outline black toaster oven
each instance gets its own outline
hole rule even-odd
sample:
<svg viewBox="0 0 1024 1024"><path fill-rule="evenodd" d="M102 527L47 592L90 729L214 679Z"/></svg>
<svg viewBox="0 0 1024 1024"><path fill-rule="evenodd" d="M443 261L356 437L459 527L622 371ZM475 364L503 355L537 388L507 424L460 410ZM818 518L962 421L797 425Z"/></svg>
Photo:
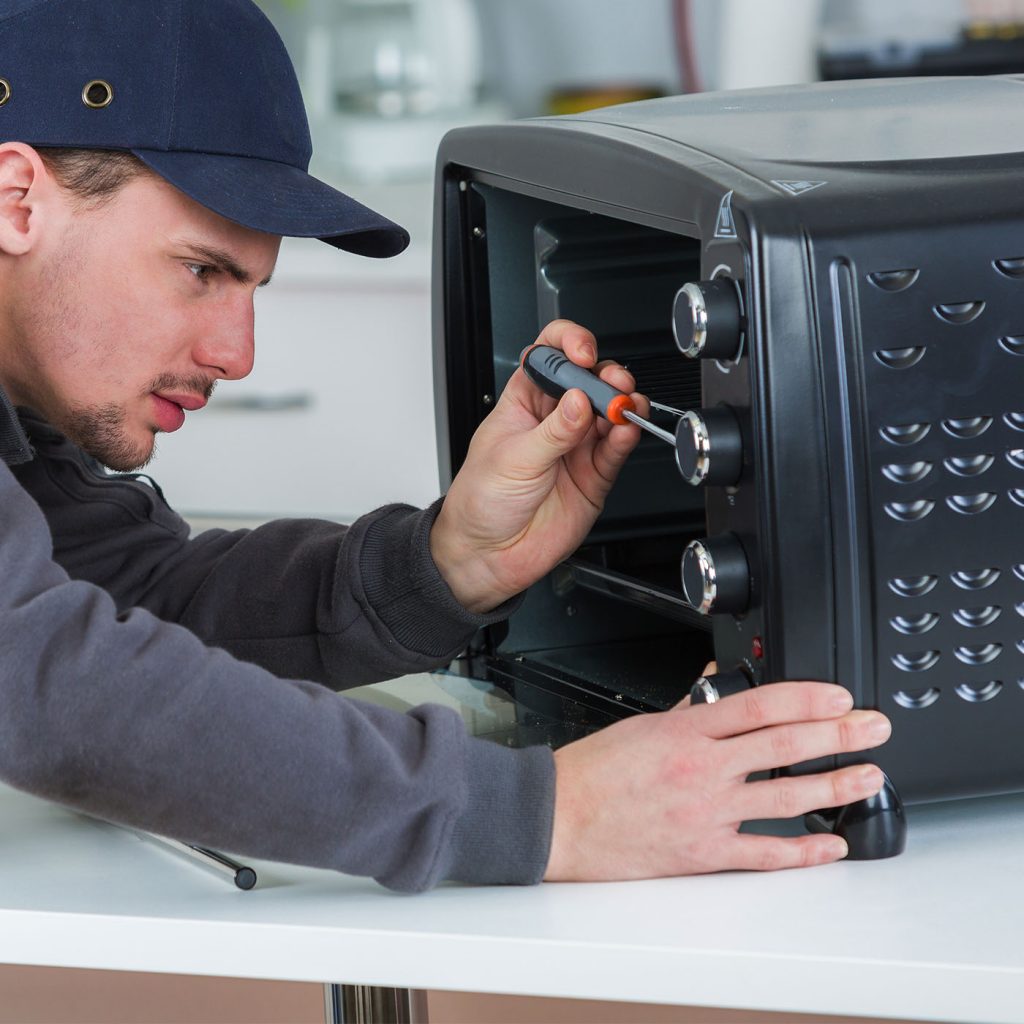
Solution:
<svg viewBox="0 0 1024 1024"><path fill-rule="evenodd" d="M679 702L711 656L718 658L721 692L784 679L836 680L852 690L858 706L882 709L893 721L892 740L870 756L889 777L888 805L1024 789L1024 78L994 77L852 82L688 96L452 132L439 149L435 211L434 322L438 437L443 486L459 468L473 432L544 323L561 316L593 329L602 354L630 367L642 392L669 409L654 419L679 439L675 447L645 433L585 545L530 591L508 624L483 631L467 653L464 672L502 685L526 706L553 711L579 731Z"/></svg>

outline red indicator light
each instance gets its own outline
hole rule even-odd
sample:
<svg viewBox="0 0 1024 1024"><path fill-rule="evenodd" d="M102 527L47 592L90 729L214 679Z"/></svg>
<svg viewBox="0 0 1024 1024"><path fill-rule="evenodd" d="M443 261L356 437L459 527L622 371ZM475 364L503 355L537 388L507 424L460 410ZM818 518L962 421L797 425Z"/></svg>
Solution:
<svg viewBox="0 0 1024 1024"><path fill-rule="evenodd" d="M755 636L752 641L751 650L752 657L756 660L762 659L764 653L762 640L759 636Z"/></svg>

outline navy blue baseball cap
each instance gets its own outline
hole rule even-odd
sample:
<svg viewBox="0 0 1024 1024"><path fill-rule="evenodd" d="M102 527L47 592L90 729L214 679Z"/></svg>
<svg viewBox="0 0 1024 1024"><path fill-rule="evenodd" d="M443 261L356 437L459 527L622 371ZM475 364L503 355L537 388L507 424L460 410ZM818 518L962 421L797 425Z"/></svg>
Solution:
<svg viewBox="0 0 1024 1024"><path fill-rule="evenodd" d="M403 228L307 173L313 149L305 110L293 65L275 28L251 0L0 0L0 141L18 141L32 146L130 151L172 185L208 209L246 227L276 235L318 238L336 247L366 256L387 257L405 250L410 238Z"/></svg>

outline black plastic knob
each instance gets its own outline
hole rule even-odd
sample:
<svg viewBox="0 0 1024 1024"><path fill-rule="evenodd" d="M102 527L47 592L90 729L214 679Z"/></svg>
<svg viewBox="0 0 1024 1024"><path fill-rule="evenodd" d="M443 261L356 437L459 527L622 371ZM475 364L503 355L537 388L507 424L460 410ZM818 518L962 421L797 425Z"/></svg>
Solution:
<svg viewBox="0 0 1024 1024"><path fill-rule="evenodd" d="M750 599L750 571L747 556L739 540L731 533L714 538L690 542L682 557L682 586L686 600L695 610L703 614L722 613L740 614L748 608Z"/></svg>
<svg viewBox="0 0 1024 1024"><path fill-rule="evenodd" d="M673 332L679 349L690 358L734 359L739 353L742 339L743 321L737 284L729 278L717 278L711 281L685 284L676 294L673 306Z"/></svg>
<svg viewBox="0 0 1024 1024"><path fill-rule="evenodd" d="M753 686L752 680L742 669L736 669L731 671L700 678L693 686L691 690L691 704L708 703L713 703L739 692L744 692Z"/></svg>
<svg viewBox="0 0 1024 1024"><path fill-rule="evenodd" d="M694 486L703 485L729 486L738 482L742 473L743 443L740 425L733 411L724 405L698 412L688 411L682 415L677 423L675 454L677 465L684 480Z"/></svg>

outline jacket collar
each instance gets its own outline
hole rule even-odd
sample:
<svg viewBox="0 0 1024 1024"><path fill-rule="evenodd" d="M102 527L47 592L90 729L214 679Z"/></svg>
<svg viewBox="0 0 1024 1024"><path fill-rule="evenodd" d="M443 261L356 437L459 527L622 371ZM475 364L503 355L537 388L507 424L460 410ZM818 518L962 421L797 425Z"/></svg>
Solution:
<svg viewBox="0 0 1024 1024"><path fill-rule="evenodd" d="M9 399L4 390L0 386L0 458L9 466L15 466L31 461L34 455L27 436Z"/></svg>

